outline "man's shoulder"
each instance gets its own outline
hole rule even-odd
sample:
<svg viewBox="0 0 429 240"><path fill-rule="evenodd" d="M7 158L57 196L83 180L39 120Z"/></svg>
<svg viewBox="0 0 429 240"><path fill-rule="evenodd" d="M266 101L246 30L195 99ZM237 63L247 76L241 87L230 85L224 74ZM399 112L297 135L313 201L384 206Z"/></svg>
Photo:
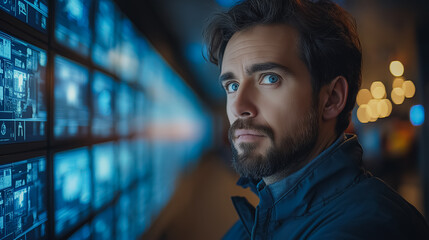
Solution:
<svg viewBox="0 0 429 240"><path fill-rule="evenodd" d="M355 184L341 194L338 198L333 200L324 206L323 211L326 216L335 216L320 228L320 233L332 234L335 233L341 234L352 233L365 236L382 237L390 236L394 239L401 239L400 236L406 237L415 236L413 239L429 239L429 228L425 219L417 209L381 180L375 177L369 177ZM420 236L425 236L425 238L420 238ZM337 230L332 232L335 228Z"/></svg>

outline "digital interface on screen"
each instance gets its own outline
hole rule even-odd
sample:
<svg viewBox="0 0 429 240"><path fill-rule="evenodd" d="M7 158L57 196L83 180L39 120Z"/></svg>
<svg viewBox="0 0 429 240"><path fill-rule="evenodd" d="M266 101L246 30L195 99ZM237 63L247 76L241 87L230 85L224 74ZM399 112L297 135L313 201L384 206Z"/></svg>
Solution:
<svg viewBox="0 0 429 240"><path fill-rule="evenodd" d="M0 31L0 144L46 140L46 124L47 118L46 93L46 72L47 56L45 51L5 34Z"/></svg>
<svg viewBox="0 0 429 240"><path fill-rule="evenodd" d="M129 211L129 209L134 209L135 205L135 200L134 191L128 191L121 195L116 205L116 214L115 218L116 228L116 239L136 239L136 216L134 215L134 211Z"/></svg>
<svg viewBox="0 0 429 240"><path fill-rule="evenodd" d="M120 181L120 185L121 189L124 189L128 187L135 179L136 175L135 160L134 149L130 142L126 140L120 140L118 146L118 159L119 167Z"/></svg>
<svg viewBox="0 0 429 240"><path fill-rule="evenodd" d="M113 239L114 229L112 226L114 226L114 221L115 223L116 219L114 219L114 207L110 207L98 215L96 216L92 222L93 230L93 240L100 240ZM119 239L121 238L116 238Z"/></svg>
<svg viewBox="0 0 429 240"><path fill-rule="evenodd" d="M93 146L93 159L94 193L94 198L93 202L96 209L101 207L113 199L115 193L117 188L117 169L114 157L116 153L115 150L115 146L113 142L106 143L100 144Z"/></svg>
<svg viewBox="0 0 429 240"><path fill-rule="evenodd" d="M48 15L48 0L33 1L23 0L0 0L0 9L4 11L18 19L26 23L32 27L44 33L48 32L47 31Z"/></svg>
<svg viewBox="0 0 429 240"><path fill-rule="evenodd" d="M114 127L114 114L113 116L114 108L114 99L113 95L116 88L116 84L114 80L110 77L95 70L92 86L93 117L92 128L92 135L99 137L108 137L113 135Z"/></svg>
<svg viewBox="0 0 429 240"><path fill-rule="evenodd" d="M54 80L55 87L54 92L54 136L57 138L67 138L87 135L89 126L88 88L88 70L84 67L62 57L56 55L55 59Z"/></svg>
<svg viewBox="0 0 429 240"><path fill-rule="evenodd" d="M108 70L112 69L114 66L116 58L115 49L116 40L115 33L116 20L117 12L114 10L116 9L114 3L110 0L99 0L97 6L95 10L95 21L94 42L92 50L93 52L92 58L94 63Z"/></svg>
<svg viewBox="0 0 429 240"><path fill-rule="evenodd" d="M141 92L136 92L135 96L135 100L136 104L135 105L135 115L134 119L133 130L134 132L138 132L140 133L144 131L146 126L146 122L148 118L147 100L145 96L146 95Z"/></svg>
<svg viewBox="0 0 429 240"><path fill-rule="evenodd" d="M69 240L90 240L92 235L92 232L91 227L89 224L85 224L85 225L72 234L68 239Z"/></svg>
<svg viewBox="0 0 429 240"><path fill-rule="evenodd" d="M54 154L54 182L55 222L55 232L57 236L63 234L68 230L80 222L84 217L88 216L92 199L91 190L91 175L88 148L82 148L61 152Z"/></svg>
<svg viewBox="0 0 429 240"><path fill-rule="evenodd" d="M38 239L46 237L47 231L47 190L46 157L39 157L0 166L0 239Z"/></svg>
<svg viewBox="0 0 429 240"><path fill-rule="evenodd" d="M140 235L149 227L151 219L153 208L152 210L151 199L151 182L146 180L147 181L140 181L138 186L137 189L137 193L136 200L137 198L136 207L136 214L138 217L136 220L137 227L138 231L137 234Z"/></svg>
<svg viewBox="0 0 429 240"><path fill-rule="evenodd" d="M132 127L133 111L134 108L133 103L133 92L131 88L125 84L121 84L117 90L116 103L116 107L118 116L117 127L117 133L122 136L129 135L131 131L133 131Z"/></svg>
<svg viewBox="0 0 429 240"><path fill-rule="evenodd" d="M55 37L58 42L80 54L88 56L91 40L90 17L90 7L93 1L89 0L56 0L55 23Z"/></svg>
<svg viewBox="0 0 429 240"><path fill-rule="evenodd" d="M120 52L119 56L120 56L118 64L119 69L118 74L123 80L130 82L137 80L138 76L139 62L139 37L133 24L129 19L123 18L120 23L119 30L119 41L118 41Z"/></svg>
<svg viewBox="0 0 429 240"><path fill-rule="evenodd" d="M138 176L136 176L140 179L145 179L142 181L144 181L149 177L151 169L149 152L149 144L147 140L143 139L139 139L133 142L135 146L136 154L136 168L135 166Z"/></svg>

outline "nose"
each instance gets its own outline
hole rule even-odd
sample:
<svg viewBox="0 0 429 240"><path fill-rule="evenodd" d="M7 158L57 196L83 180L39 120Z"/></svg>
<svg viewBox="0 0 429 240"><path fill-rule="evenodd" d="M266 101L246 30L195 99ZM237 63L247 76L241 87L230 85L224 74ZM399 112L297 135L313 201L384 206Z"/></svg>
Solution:
<svg viewBox="0 0 429 240"><path fill-rule="evenodd" d="M256 116L257 115L256 96L255 92L251 85L243 84L241 84L237 92L236 93L234 98L230 99L230 110L234 117L239 118L252 118Z"/></svg>

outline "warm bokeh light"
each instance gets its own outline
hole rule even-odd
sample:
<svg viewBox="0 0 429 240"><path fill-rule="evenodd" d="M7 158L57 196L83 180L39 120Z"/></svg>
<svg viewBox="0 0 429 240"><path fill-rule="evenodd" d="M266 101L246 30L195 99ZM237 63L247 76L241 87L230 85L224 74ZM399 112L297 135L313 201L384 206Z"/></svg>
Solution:
<svg viewBox="0 0 429 240"><path fill-rule="evenodd" d="M405 97L404 96L404 92L402 88L395 88L393 90L392 89L391 98L393 102L394 103L398 105L403 103Z"/></svg>
<svg viewBox="0 0 429 240"><path fill-rule="evenodd" d="M404 68L403 64L399 61L392 61L389 68L392 75L396 77L398 77L402 76L404 72Z"/></svg>
<svg viewBox="0 0 429 240"><path fill-rule="evenodd" d="M391 112L391 108L390 106L390 111L389 113L389 106L390 101L387 99L382 99L384 100L380 100L377 104L377 110L379 114L379 118L384 118L388 116L389 116L390 113ZM391 104L390 105L391 106Z"/></svg>
<svg viewBox="0 0 429 240"><path fill-rule="evenodd" d="M416 92L415 86L413 82L409 80L408 80L403 83L402 88L404 91L404 96L407 98L412 98L415 94L415 90Z"/></svg>
<svg viewBox="0 0 429 240"><path fill-rule="evenodd" d="M403 82L404 84L404 79L400 77L401 78L395 78L392 85L392 89L395 88L402 88Z"/></svg>
<svg viewBox="0 0 429 240"><path fill-rule="evenodd" d="M368 106L370 107L371 111L371 113L370 118L372 119L376 119L378 118L380 114L378 110L378 103L381 101L377 99L373 99L369 101Z"/></svg>
<svg viewBox="0 0 429 240"><path fill-rule="evenodd" d="M372 98L372 96L369 90L367 89L360 89L357 95L356 101L359 106L363 104L368 104L368 103Z"/></svg>
<svg viewBox="0 0 429 240"><path fill-rule="evenodd" d="M358 108L357 112L357 116L358 120L362 123L368 123L370 119L371 112L370 108L367 104L363 104Z"/></svg>
<svg viewBox="0 0 429 240"><path fill-rule="evenodd" d="M376 81L372 83L370 88L372 96L376 99L382 99L385 95L386 92L384 84L380 81Z"/></svg>

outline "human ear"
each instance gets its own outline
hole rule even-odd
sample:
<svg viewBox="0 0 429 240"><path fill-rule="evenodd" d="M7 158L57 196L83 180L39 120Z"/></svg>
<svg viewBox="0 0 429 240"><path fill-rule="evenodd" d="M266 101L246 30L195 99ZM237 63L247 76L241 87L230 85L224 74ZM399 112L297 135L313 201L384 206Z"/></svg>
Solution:
<svg viewBox="0 0 429 240"><path fill-rule="evenodd" d="M342 76L337 76L331 83L326 86L324 97L324 103L323 110L322 114L323 120L330 120L336 118L341 113L345 106L347 101L348 93L348 84L346 78Z"/></svg>

